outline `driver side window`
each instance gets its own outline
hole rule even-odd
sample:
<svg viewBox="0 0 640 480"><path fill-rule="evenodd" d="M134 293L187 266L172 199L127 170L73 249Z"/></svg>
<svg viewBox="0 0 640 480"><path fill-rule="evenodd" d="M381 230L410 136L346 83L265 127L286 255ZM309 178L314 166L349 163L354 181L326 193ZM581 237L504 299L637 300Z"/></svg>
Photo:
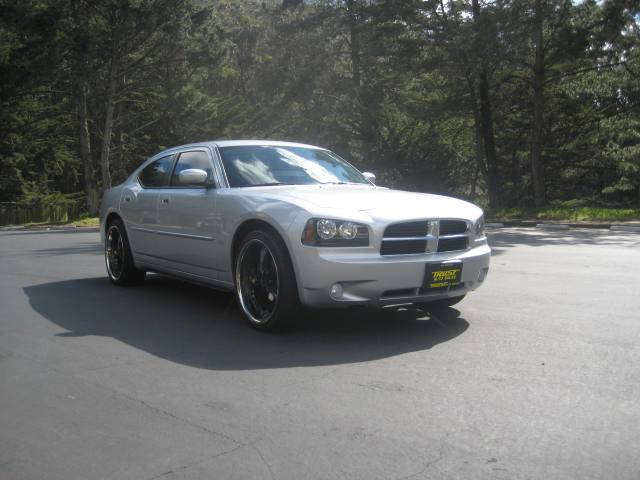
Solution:
<svg viewBox="0 0 640 480"><path fill-rule="evenodd" d="M171 167L173 156L169 155L156 160L145 167L141 172L139 176L139 180L143 187L148 188L158 188L166 185L167 175Z"/></svg>

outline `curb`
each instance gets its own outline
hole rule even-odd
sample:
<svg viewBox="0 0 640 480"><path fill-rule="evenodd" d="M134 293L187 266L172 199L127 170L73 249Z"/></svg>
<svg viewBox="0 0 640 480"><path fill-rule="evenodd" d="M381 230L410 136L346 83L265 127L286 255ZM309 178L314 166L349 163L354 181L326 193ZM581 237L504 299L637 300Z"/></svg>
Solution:
<svg viewBox="0 0 640 480"><path fill-rule="evenodd" d="M617 226L610 223L597 223L593 222L589 223L585 222L574 222L558 224L559 223L540 223L539 221L517 220L508 220L501 222L488 222L486 226L490 225L496 228L522 227L535 228L539 225L567 225L571 228L584 229L604 229L608 230L613 226ZM618 225L625 228L631 225Z"/></svg>
<svg viewBox="0 0 640 480"><path fill-rule="evenodd" d="M25 230L25 227L23 226L2 226L4 227L0 227L0 232L7 231L16 231Z"/></svg>
<svg viewBox="0 0 640 480"><path fill-rule="evenodd" d="M36 227L14 226L10 226L8 227L0 227L0 232L10 232L14 231L27 232L92 232L99 232L101 228L90 226L85 227L71 226L50 226Z"/></svg>
<svg viewBox="0 0 640 480"><path fill-rule="evenodd" d="M546 230L569 230L571 225L567 224L559 224L551 223L553 224L542 223L538 223L540 224L536 224L536 228Z"/></svg>
<svg viewBox="0 0 640 480"><path fill-rule="evenodd" d="M610 228L611 231L628 232L636 233L640 233L640 225L611 225Z"/></svg>
<svg viewBox="0 0 640 480"><path fill-rule="evenodd" d="M592 229L609 230L613 232L640 233L640 224L637 223L629 224L591 223L537 223L533 221L519 220L496 222L487 222L485 226L488 228L508 228L513 227L536 228L544 230L560 230L562 231L572 229Z"/></svg>

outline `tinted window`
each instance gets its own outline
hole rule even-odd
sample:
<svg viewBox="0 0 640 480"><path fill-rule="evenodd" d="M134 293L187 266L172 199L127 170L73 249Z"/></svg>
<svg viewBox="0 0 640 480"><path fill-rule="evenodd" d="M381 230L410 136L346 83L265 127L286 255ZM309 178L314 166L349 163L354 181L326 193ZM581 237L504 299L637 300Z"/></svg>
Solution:
<svg viewBox="0 0 640 480"><path fill-rule="evenodd" d="M179 173L184 170L189 169L200 169L206 171L210 181L212 177L212 165L206 152L202 151L194 151L192 152L187 152L181 153L176 164L171 180L171 185L180 185L179 180Z"/></svg>
<svg viewBox="0 0 640 480"><path fill-rule="evenodd" d="M369 184L359 171L330 151L326 150L298 147L266 146L236 146L219 148L230 187L243 187L265 185L292 184L345 183L356 183Z"/></svg>
<svg viewBox="0 0 640 480"><path fill-rule="evenodd" d="M143 186L148 187L161 187L166 185L166 179L167 173L171 167L172 163L172 154L161 158L153 162L144 168L140 174L139 179Z"/></svg>

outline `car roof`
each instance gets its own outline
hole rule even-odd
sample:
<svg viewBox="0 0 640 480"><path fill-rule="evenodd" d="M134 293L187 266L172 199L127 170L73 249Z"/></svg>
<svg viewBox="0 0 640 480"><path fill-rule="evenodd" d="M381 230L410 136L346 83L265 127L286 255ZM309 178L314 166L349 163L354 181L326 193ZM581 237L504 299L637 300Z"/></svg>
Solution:
<svg viewBox="0 0 640 480"><path fill-rule="evenodd" d="M286 146L293 147L316 148L322 148L317 146L306 144L294 142L279 141L271 140L216 140L209 142L219 147L238 146L266 145L271 146Z"/></svg>
<svg viewBox="0 0 640 480"><path fill-rule="evenodd" d="M172 147L159 152L153 156L154 158L181 149L193 147L213 146L218 147L247 146L272 146L297 147L317 149L321 149L322 147L301 143L271 140L244 140L222 139L186 144Z"/></svg>

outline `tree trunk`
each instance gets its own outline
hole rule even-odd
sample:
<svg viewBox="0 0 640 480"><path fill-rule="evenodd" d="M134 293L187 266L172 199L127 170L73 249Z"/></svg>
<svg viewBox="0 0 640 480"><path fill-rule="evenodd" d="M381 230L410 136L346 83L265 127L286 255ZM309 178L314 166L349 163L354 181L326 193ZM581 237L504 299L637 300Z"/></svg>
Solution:
<svg viewBox="0 0 640 480"><path fill-rule="evenodd" d="M91 152L89 128L88 123L87 100L87 86L85 81L78 83L75 98L78 116L79 128L80 151L83 168L87 210L90 215L97 215L99 206L98 201L98 194Z"/></svg>
<svg viewBox="0 0 640 480"><path fill-rule="evenodd" d="M530 155L531 159L531 168L535 207L545 205L545 186L544 171L542 155L543 136L544 88L544 77L545 73L544 66L543 21L542 0L535 0L533 41L535 50L535 61L533 69L533 118Z"/></svg>
<svg viewBox="0 0 640 480"><path fill-rule="evenodd" d="M350 48L350 56L352 67L352 74L353 86L356 94L358 96L361 85L360 51L360 46L359 33L357 30L357 22L356 13L354 9L354 0L346 0L349 32Z"/></svg>
<svg viewBox="0 0 640 480"><path fill-rule="evenodd" d="M117 43L115 40L112 50L105 109L105 115L100 162L102 185L103 191L111 187L110 160L110 153L111 139L113 128L113 122L115 106L115 100L118 72Z"/></svg>
<svg viewBox="0 0 640 480"><path fill-rule="evenodd" d="M480 123L487 168L487 186L490 208L494 209L500 207L500 186L498 174L496 149L492 115L492 108L489 83L487 72L486 58L481 54L479 60L478 72L477 76L480 111ZM483 40L481 37L479 24L480 8L478 0L472 0L472 8L474 23L476 30L476 41L480 46Z"/></svg>
<svg viewBox="0 0 640 480"><path fill-rule="evenodd" d="M476 88L473 76L473 74L469 73L467 75L467 82L469 90L471 107L473 114L474 122L475 144L475 171L473 181L470 190L470 199L472 202L475 198L479 174L482 172L484 176L488 179L487 169L484 160L484 149L481 122L481 116L477 99Z"/></svg>
<svg viewBox="0 0 640 480"><path fill-rule="evenodd" d="M358 14L356 1L352 0L346 0L345 3L347 11L347 24L349 32L349 53L351 62L353 101L354 109L353 116L355 119L355 129L361 144L360 150L364 158L365 164L370 168L375 168L377 159L375 153L375 146L377 142L377 138L372 111L373 106L367 103L365 98L370 98L369 92L365 92L365 88L362 83L362 69L360 47L361 44L360 33L358 26Z"/></svg>

